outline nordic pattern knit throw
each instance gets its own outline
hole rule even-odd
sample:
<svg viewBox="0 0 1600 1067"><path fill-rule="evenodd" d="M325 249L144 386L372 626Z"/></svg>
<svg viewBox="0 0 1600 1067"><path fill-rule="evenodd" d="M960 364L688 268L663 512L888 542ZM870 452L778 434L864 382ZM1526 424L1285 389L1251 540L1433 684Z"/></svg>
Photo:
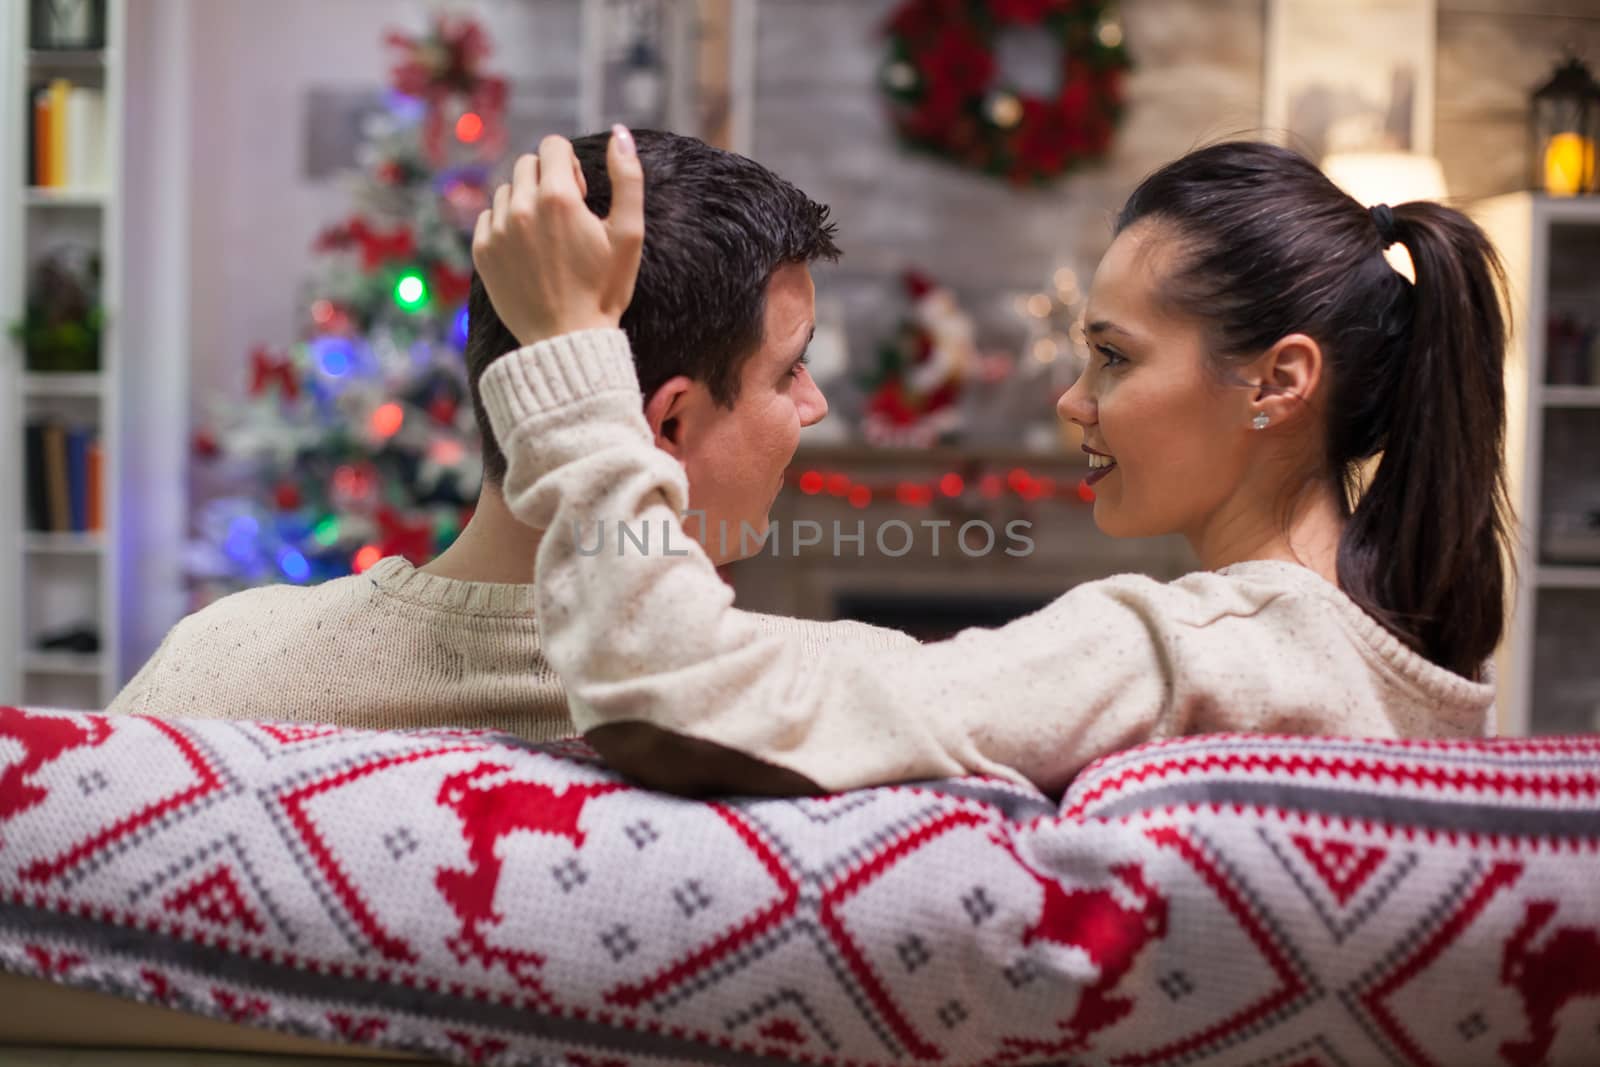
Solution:
<svg viewBox="0 0 1600 1067"><path fill-rule="evenodd" d="M1008 783L971 778L808 799L690 801L639 791L609 772L579 743L532 745L499 735L459 731L367 732L322 726L113 717L0 708L0 969L259 1027L476 1063L626 1067L681 1063L944 1064L1290 1065L1594 1063L1600 1036L1600 739L1398 742L1212 735L1152 744L1098 761L1057 802Z"/></svg>

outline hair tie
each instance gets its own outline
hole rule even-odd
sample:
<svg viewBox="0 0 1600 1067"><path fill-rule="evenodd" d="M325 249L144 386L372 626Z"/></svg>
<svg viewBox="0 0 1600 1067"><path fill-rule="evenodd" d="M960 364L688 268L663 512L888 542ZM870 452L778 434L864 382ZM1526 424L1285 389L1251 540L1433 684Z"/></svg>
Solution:
<svg viewBox="0 0 1600 1067"><path fill-rule="evenodd" d="M1394 214L1390 207L1385 204L1376 204L1368 210L1375 225L1383 247L1387 248L1399 241Z"/></svg>

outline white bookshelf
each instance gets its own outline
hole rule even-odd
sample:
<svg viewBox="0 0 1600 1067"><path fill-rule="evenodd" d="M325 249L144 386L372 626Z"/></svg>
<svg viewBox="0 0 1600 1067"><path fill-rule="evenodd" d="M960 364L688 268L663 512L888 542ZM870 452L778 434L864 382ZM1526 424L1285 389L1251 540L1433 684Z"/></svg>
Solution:
<svg viewBox="0 0 1600 1067"><path fill-rule="evenodd" d="M107 0L105 50L89 52L41 52L28 49L28 2L0 3L0 243L0 326L8 327L22 316L28 279L37 260L63 239L97 246L101 261L101 302L105 314L99 371L87 375L27 372L22 347L5 329L0 361L0 702L87 708L104 707L121 685L122 620L120 556L124 519L121 509L122 457L125 441L121 403L128 367L119 313L122 309L122 131L124 115L126 0ZM28 529L23 451L24 427L32 417L54 414L99 429L102 457L101 533L48 533ZM40 189L25 185L30 87L58 76L105 92L105 187ZM39 637L81 625L93 626L99 633L99 652L86 653L41 649Z"/></svg>
<svg viewBox="0 0 1600 1067"><path fill-rule="evenodd" d="M1508 361L1508 473L1520 527L1515 562L1520 579L1510 611L1507 633L1497 659L1501 732L1515 734L1600 730L1600 626L1600 563L1568 558L1552 550L1548 527L1553 512L1585 500L1600 510L1600 368L1595 368L1589 384L1549 384L1547 325L1553 313L1571 313L1600 326L1600 197L1558 199L1517 193L1483 202L1474 212L1500 250L1507 267L1515 329Z"/></svg>

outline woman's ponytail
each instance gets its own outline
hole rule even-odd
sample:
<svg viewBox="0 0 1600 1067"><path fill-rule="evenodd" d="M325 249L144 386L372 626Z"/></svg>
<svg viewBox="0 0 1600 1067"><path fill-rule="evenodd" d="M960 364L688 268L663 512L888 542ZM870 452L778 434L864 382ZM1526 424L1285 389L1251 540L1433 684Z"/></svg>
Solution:
<svg viewBox="0 0 1600 1067"><path fill-rule="evenodd" d="M1410 252L1416 283L1401 279L1403 319L1382 356L1391 390L1378 404L1382 455L1370 484L1355 506L1339 546L1338 578L1347 595L1431 660L1467 677L1475 677L1500 640L1504 620L1506 553L1511 521L1504 466L1506 321L1502 312L1504 269L1483 231L1460 212L1428 202L1413 202L1392 209L1392 235Z"/></svg>

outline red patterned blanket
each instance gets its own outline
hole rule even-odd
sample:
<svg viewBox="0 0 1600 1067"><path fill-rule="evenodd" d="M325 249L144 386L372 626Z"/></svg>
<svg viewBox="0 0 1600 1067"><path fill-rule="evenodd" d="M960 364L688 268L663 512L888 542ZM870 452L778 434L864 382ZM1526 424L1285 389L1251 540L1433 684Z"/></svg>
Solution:
<svg viewBox="0 0 1600 1067"><path fill-rule="evenodd" d="M1597 1063L1600 1036L1600 738L1433 744L1218 736L1151 745L1106 759L1083 773L1060 804L996 781L968 779L799 800L687 801L639 791L610 775L582 745L532 746L499 736L447 731L377 733L288 725L165 721L0 709L0 969L256 1026L479 1063L621 1067L676 1063L1229 1065L1486 1064Z"/></svg>

